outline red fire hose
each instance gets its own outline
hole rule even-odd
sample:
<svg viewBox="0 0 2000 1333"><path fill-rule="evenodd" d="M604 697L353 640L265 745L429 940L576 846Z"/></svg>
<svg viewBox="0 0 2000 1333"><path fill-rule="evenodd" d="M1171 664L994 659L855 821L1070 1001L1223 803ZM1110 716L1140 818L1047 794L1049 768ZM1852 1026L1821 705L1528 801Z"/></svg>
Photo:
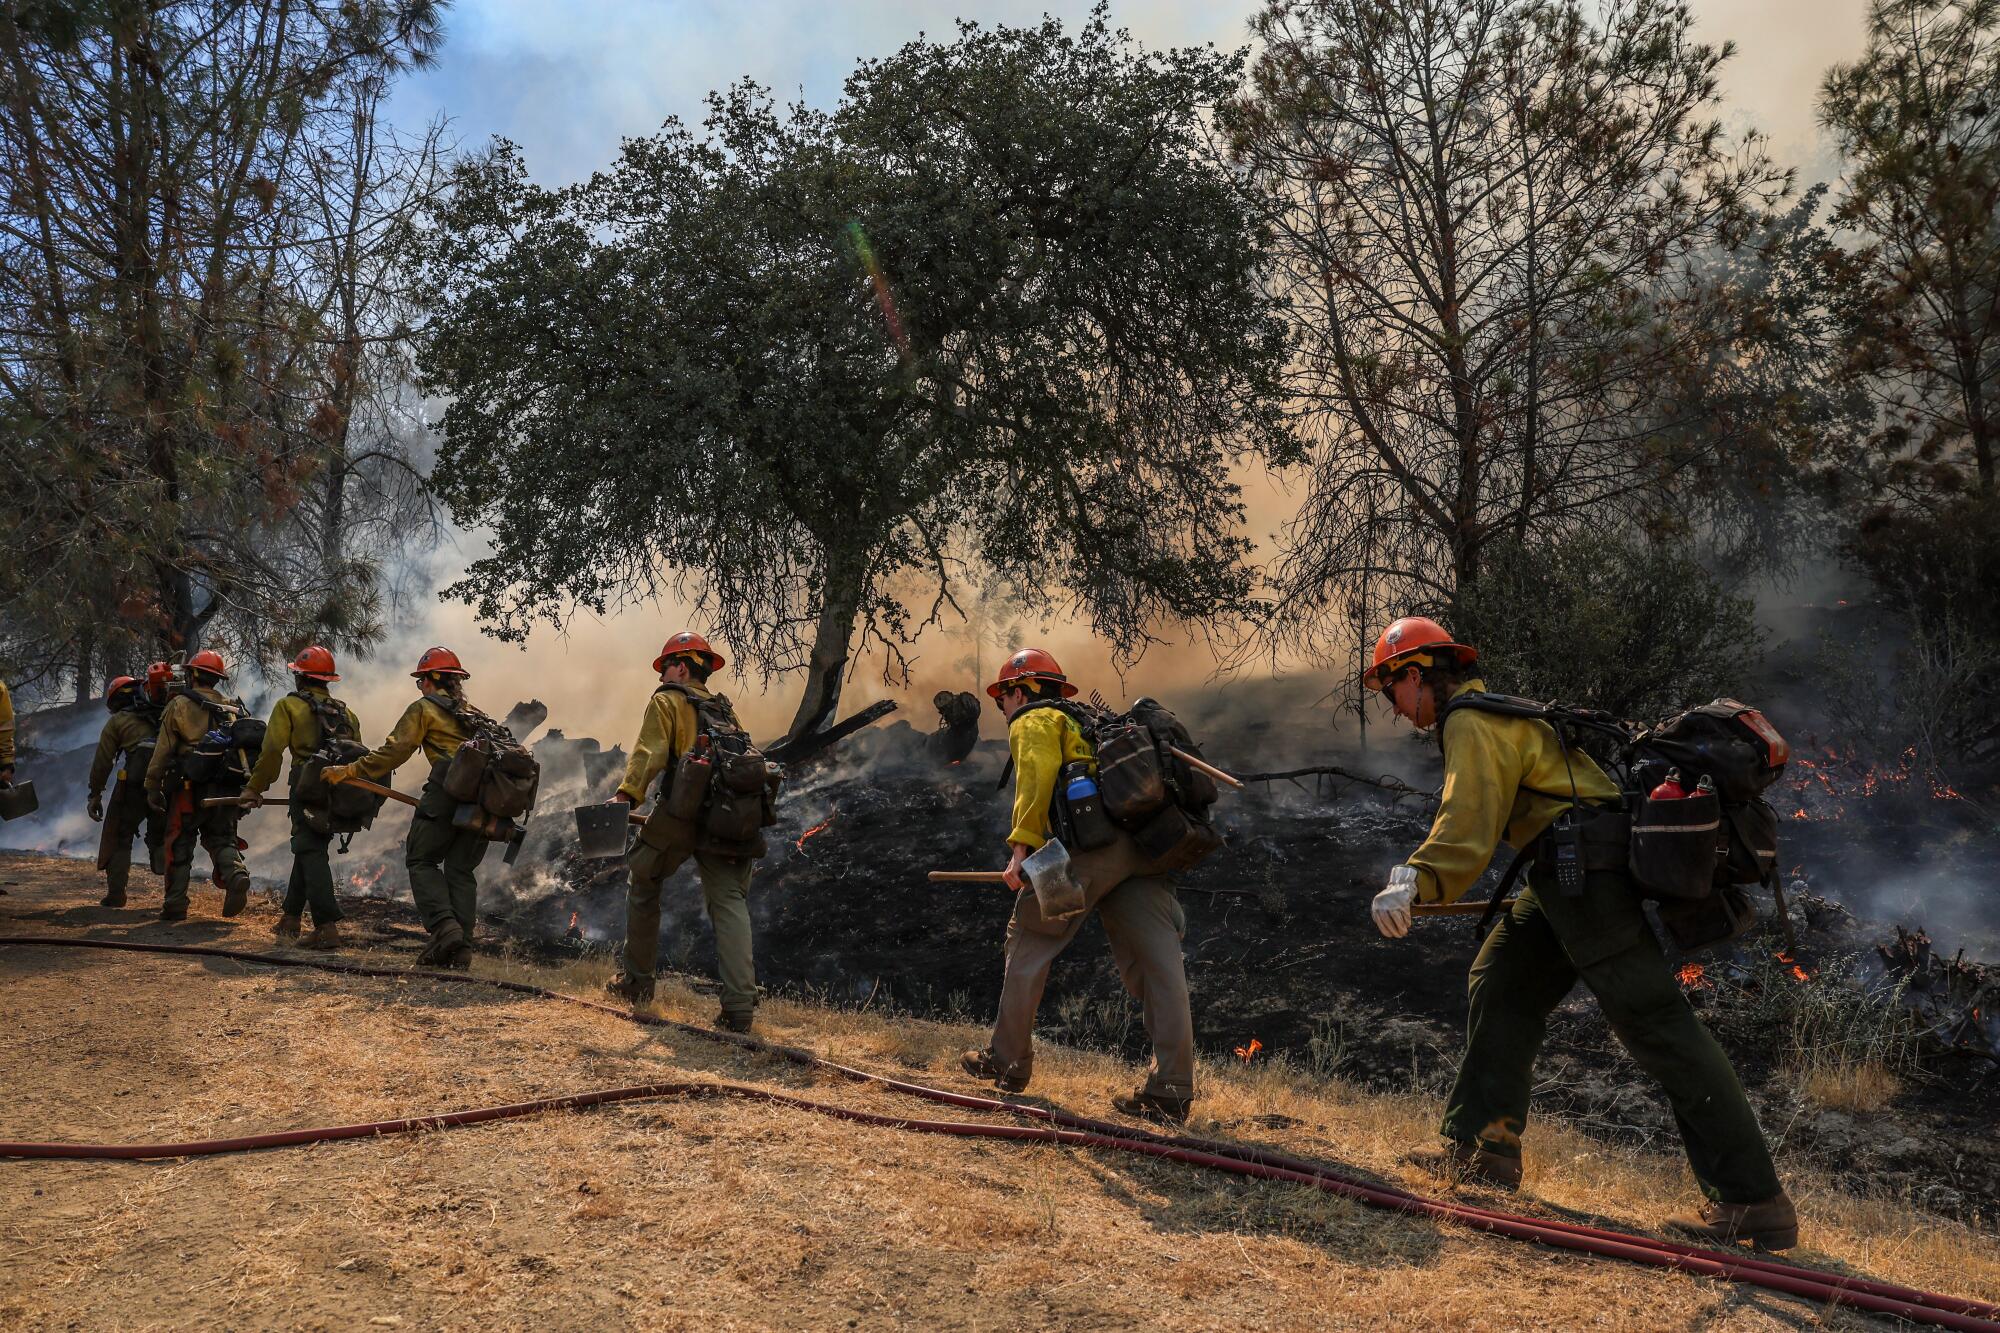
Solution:
<svg viewBox="0 0 2000 1333"><path fill-rule="evenodd" d="M0 1142L0 1158L133 1159L207 1155L437 1129L629 1101L677 1097L734 1097L790 1107L865 1125L958 1136L1052 1143L1129 1152L1254 1178L1302 1184L1375 1206L1570 1250L1753 1285L1825 1304L1834 1304L1940 1327L2000 1333L2000 1306L1866 1279L1830 1274L1758 1258L1421 1196L1347 1179L1323 1164L1263 1149L1187 1136L1165 1136L1055 1110L927 1087L833 1062L803 1050L669 1020L525 983L456 973L372 967L339 961L260 954L217 947L36 936L8 936L0 945L83 948L217 957L360 976L464 982L573 1003L626 1019L733 1044L932 1102L968 1109L1011 1112L1050 1122L1041 1126L915 1120L861 1111L734 1084L676 1082L600 1090L503 1106L378 1122L176 1144L102 1145Z"/></svg>

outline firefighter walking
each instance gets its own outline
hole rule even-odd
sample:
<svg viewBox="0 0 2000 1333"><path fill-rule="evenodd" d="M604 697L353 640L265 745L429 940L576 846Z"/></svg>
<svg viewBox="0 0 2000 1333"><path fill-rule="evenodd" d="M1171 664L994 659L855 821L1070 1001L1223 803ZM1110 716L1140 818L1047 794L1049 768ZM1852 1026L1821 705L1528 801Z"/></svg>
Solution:
<svg viewBox="0 0 2000 1333"><path fill-rule="evenodd" d="M1382 935L1401 939L1411 928L1413 902L1453 903L1480 877L1502 841L1517 849L1537 845L1527 887L1485 940L1470 970L1467 1047L1440 1126L1445 1150L1412 1159L1447 1177L1471 1177L1511 1190L1520 1183L1534 1066L1550 1015L1579 979L1593 993L1622 1046L1661 1086L1672 1106L1691 1168L1707 1200L1699 1215L1668 1222L1676 1230L1713 1244L1746 1241L1771 1250L1796 1245L1798 1224L1746 1095L1728 1058L1689 1005L1642 911L1641 897L1630 877L1623 840L1600 851L1590 835L1591 810L1620 800L1618 787L1586 754L1564 745L1547 722L1448 705L1457 695L1485 689L1473 670L1478 654L1429 619L1408 616L1383 632L1363 684L1388 696L1397 715L1420 728L1440 726L1445 772L1442 800L1429 836L1404 864L1394 867L1370 911ZM1575 806L1581 882L1567 892L1558 881L1558 855L1543 831Z"/></svg>
<svg viewBox="0 0 2000 1333"><path fill-rule="evenodd" d="M224 891L223 917L239 915L247 905L250 881L237 836L240 806L202 807L204 797L237 793L248 766L232 739L234 726L246 713L241 701L223 695L218 688L229 676L224 659L213 650L201 650L189 658L185 670L186 685L168 699L145 780L148 802L166 819L166 886L161 921L180 921L187 917L193 852L198 841L210 858L214 877Z"/></svg>
<svg viewBox="0 0 2000 1333"><path fill-rule="evenodd" d="M1172 875L1148 873L1130 838L1122 834L1101 853L1083 853L1095 913L1103 924L1122 984L1140 1005L1154 1053L1148 1079L1139 1089L1112 1101L1121 1113L1178 1122L1186 1119L1194 1094L1195 1052L1190 1000L1182 951L1186 922ZM1049 840L1059 774L1065 765L1082 761L1095 773L1095 754L1077 721L1057 703L1078 694L1050 653L1028 648L1011 656L987 691L1007 720L1009 746L1016 777L1006 876L1009 887L1024 890L1023 862ZM962 1068L1006 1092L1025 1091L1032 1076L1034 1021L1052 965L1092 913L1086 910L1058 923L1042 920L1033 892L1019 892L1006 931L1002 993L989 1047L962 1053Z"/></svg>
<svg viewBox="0 0 2000 1333"><path fill-rule="evenodd" d="M627 928L622 972L607 985L612 994L635 1004L651 1002L655 988L663 885L685 860L693 859L714 937L721 993L717 1024L732 1031L749 1032L757 1002L752 927L747 898L755 860L765 853L761 834L740 838L720 835L705 818L706 804L677 816L667 808L680 759L698 750L706 752L720 739L744 737L728 697L709 691L708 680L726 661L701 635L684 630L668 638L652 665L660 684L647 704L623 781L614 799L636 806L646 801L650 789L658 788L655 810L627 857L629 879Z"/></svg>
<svg viewBox="0 0 2000 1333"><path fill-rule="evenodd" d="M466 708L463 682L470 677L454 652L440 646L425 650L412 674L419 692L381 745L351 764L328 766L323 780L336 786L353 776L381 784L420 749L431 767L406 838L405 861L416 909L432 939L418 961L460 969L470 967L477 915L477 868L485 857L490 841L476 829L456 826L454 820L460 805L444 790L444 771L472 732L461 714Z"/></svg>
<svg viewBox="0 0 2000 1333"><path fill-rule="evenodd" d="M105 702L110 714L100 733L87 783L87 814L103 824L97 866L105 875L106 891L99 905L119 908L127 903L133 838L143 831L153 873L164 871L165 818L147 803L145 779L159 733L171 669L165 661L150 665L143 681L130 676L115 677L106 689ZM108 805L103 792L116 773Z"/></svg>
<svg viewBox="0 0 2000 1333"><path fill-rule="evenodd" d="M340 680L333 655L325 646L308 646L289 664L295 688L275 703L266 727L264 742L245 789L245 805L257 807L289 755L291 787L295 794L289 809L293 863L275 934L280 943L300 940L304 914L310 912L313 928L302 947L322 950L339 948L342 942L338 924L343 917L335 895L329 851L334 836L295 795L305 761L329 738L357 738L361 724L350 707L332 698L327 686Z"/></svg>

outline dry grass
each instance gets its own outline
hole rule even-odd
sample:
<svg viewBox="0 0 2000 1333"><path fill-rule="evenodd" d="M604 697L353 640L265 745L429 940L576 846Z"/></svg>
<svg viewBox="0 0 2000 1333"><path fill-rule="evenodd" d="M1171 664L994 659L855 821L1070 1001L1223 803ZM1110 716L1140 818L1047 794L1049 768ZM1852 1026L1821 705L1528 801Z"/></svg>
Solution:
<svg viewBox="0 0 2000 1333"><path fill-rule="evenodd" d="M1806 1105L1822 1109L1869 1114L1885 1110L1902 1090L1902 1080L1881 1062L1872 1060L1816 1062L1788 1072Z"/></svg>
<svg viewBox="0 0 2000 1333"><path fill-rule="evenodd" d="M751 1103L653 1102L424 1135L171 1163L0 1163L0 1323L12 1327L224 1325L235 1327L603 1327L1119 1327L1228 1328L1859 1327L1862 1321L1760 1293L1522 1246L1369 1209L1310 1189L1253 1183L1118 1154L903 1134ZM0 952L0 1137L154 1141L451 1109L598 1086L675 1078L745 1082L869 1110L929 1116L951 1113L720 1045L542 1001L436 983L370 981L190 960L16 950ZM1231 1061L1207 1068L1194 1131L1271 1144L1405 1184L1427 1184L1398 1160L1428 1138L1438 1110L1429 1098L1371 1096L1301 1066ZM2000 1243L1887 1198L1852 1198L1792 1176L1809 1231L1802 1261L2000 1299ZM1522 1208L1646 1227L1690 1198L1684 1167L1538 1123ZM764 1036L872 1068L965 1089L955 1053L983 1036L977 1029L778 1001L759 1011ZM1109 1054L1051 1047L1038 1063L1035 1097L1090 1114L1136 1075ZM590 994L610 972L601 959L552 972L483 958L476 969ZM667 1016L706 1023L713 1000L673 983L656 1004ZM258 944L270 919L256 915L203 933ZM0 931L18 929L33 890L0 899Z"/></svg>

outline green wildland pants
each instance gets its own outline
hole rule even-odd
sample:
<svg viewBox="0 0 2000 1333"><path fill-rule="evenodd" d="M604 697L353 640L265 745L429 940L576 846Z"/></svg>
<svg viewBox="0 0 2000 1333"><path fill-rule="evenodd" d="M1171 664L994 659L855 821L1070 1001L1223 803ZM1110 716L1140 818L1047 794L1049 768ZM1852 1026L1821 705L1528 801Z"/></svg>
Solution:
<svg viewBox="0 0 2000 1333"><path fill-rule="evenodd" d="M638 841L628 855L629 890L624 970L632 978L654 979L659 945L660 903L664 883L691 854L695 863L715 941L723 1012L734 1017L751 1017L757 1002L751 918L746 901L754 864L751 858L730 858L677 848L663 850Z"/></svg>
<svg viewBox="0 0 2000 1333"><path fill-rule="evenodd" d="M247 893L250 879L238 846L237 829L242 810L231 805L203 809L199 804L203 791L168 793L167 832L167 861L164 912L185 912L188 907L193 855L197 842L208 854L215 878L226 889L237 888Z"/></svg>
<svg viewBox="0 0 2000 1333"><path fill-rule="evenodd" d="M142 788L124 778L116 783L106 806L97 865L105 874L108 894L113 897L124 897L129 884L133 840L143 829L149 856L149 864L155 873L164 873L165 817L152 811L145 801Z"/></svg>
<svg viewBox="0 0 2000 1333"><path fill-rule="evenodd" d="M1561 896L1538 867L1524 893L1488 936L1470 970L1467 1048L1440 1129L1445 1138L1518 1158L1528 1117L1533 1064L1546 1035L1547 1018L1580 978L1596 998L1617 1038L1638 1065L1662 1087L1672 1108L1693 1173L1707 1198L1740 1205L1769 1199L1781 1192L1772 1159L1745 1093L1729 1059L1692 1009L1642 912L1640 898L1627 876L1617 871L1591 871L1582 896Z"/></svg>
<svg viewBox="0 0 2000 1333"><path fill-rule="evenodd" d="M290 846L294 859L281 911L287 916L298 917L309 908L314 926L325 926L341 920L344 916L337 904L328 850L335 835L316 831L304 823L296 805L292 806Z"/></svg>
<svg viewBox="0 0 2000 1333"><path fill-rule="evenodd" d="M443 791L442 779L445 763L436 764L415 808L406 840L405 861L416 909L426 929L435 933L447 919L456 919L468 942L474 937L477 912L477 882L475 872L490 847L489 840L474 831L455 828L451 822L458 804Z"/></svg>

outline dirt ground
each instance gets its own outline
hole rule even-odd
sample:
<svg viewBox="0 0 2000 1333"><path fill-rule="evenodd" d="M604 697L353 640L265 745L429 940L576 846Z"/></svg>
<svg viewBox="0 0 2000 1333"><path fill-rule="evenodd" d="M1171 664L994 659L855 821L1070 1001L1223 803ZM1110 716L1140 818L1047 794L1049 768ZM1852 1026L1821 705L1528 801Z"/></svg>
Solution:
<svg viewBox="0 0 2000 1333"><path fill-rule="evenodd" d="M791 1109L734 1102L658 1101L417 1135L163 1163L0 1161L0 1327L133 1328L219 1324L234 1328L966 1327L975 1328L1673 1327L1744 1328L1864 1327L1865 1321L1766 1293L1557 1253L1390 1214L1296 1187L1250 1182L1117 1153L932 1137L843 1123ZM371 980L213 960L0 946L0 1139L154 1143L453 1110L607 1086L678 1079L725 1079L885 1113L936 1116L935 1109L722 1045L528 997L431 980ZM1285 1065L1209 1068L1194 1131L1274 1144L1409 1186L1423 1181L1397 1158L1428 1140L1435 1104L1367 1092ZM1808 1233L1800 1262L2000 1300L2000 1241L1887 1199L1825 1189L1795 1178ZM99 909L96 879L81 862L0 856L0 934L64 934L265 948L275 912L262 900L233 922L218 919L219 894L199 891L188 923L158 924L155 881L135 875L134 907ZM1552 1124L1540 1128L1520 1209L1646 1230L1690 1196L1681 1166ZM952 1058L975 1030L778 1001L759 1011L762 1034L883 1071L970 1091ZM1037 1095L1089 1115L1134 1074L1105 1053L1051 1049L1037 1070ZM392 966L415 954L415 929L382 918L349 955ZM697 987L664 987L663 1012L706 1023L715 1006ZM590 960L533 977L580 993L602 982L608 965ZM525 976L521 960L482 955L477 974Z"/></svg>

